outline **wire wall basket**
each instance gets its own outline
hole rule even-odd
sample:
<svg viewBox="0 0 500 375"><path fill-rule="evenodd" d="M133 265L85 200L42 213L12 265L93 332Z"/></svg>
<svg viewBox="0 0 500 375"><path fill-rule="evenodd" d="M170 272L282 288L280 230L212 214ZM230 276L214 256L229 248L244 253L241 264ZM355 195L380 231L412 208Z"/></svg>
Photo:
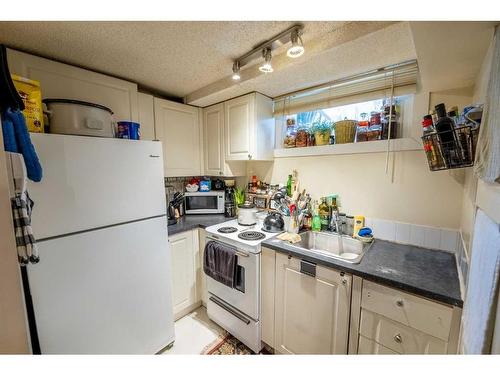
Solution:
<svg viewBox="0 0 500 375"><path fill-rule="evenodd" d="M449 131L437 132L428 134L421 137L423 142L423 147L426 154L430 170L435 171L469 167L474 165L475 154L479 127L463 126Z"/></svg>

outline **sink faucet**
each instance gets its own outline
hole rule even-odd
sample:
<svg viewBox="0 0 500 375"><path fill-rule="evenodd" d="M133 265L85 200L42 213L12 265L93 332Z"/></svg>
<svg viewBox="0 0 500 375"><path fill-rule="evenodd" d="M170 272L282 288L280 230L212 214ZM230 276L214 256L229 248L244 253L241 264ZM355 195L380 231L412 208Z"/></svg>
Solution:
<svg viewBox="0 0 500 375"><path fill-rule="evenodd" d="M336 205L334 206L330 206L330 218L329 229L336 232L341 235L343 234L343 223L337 206Z"/></svg>

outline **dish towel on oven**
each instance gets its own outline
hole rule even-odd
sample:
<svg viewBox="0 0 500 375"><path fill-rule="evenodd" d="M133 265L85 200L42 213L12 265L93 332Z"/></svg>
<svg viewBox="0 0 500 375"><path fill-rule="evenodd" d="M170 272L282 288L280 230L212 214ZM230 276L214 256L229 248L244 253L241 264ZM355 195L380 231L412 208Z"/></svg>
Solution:
<svg viewBox="0 0 500 375"><path fill-rule="evenodd" d="M26 191L20 193L16 193L15 197L11 199L11 204L13 216L16 242L19 261L21 265L25 265L29 263L38 263L39 259L37 245L33 233L31 225L31 215L33 204L33 202Z"/></svg>
<svg viewBox="0 0 500 375"><path fill-rule="evenodd" d="M234 284L237 263L236 248L214 241L210 241L205 244L204 255L203 268L206 275L227 286L233 288Z"/></svg>

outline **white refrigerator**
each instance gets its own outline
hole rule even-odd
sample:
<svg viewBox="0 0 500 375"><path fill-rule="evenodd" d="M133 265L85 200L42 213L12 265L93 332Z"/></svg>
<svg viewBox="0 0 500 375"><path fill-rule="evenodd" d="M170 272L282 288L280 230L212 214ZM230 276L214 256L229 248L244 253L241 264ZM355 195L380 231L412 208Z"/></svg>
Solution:
<svg viewBox="0 0 500 375"><path fill-rule="evenodd" d="M168 245L162 150L161 142L141 141L32 133L31 137L42 165L44 177L40 183L28 182L28 191L34 203L32 221L33 231L39 247L40 263L27 265L27 273L37 333L41 354L153 354L175 341L171 293L171 263Z"/></svg>

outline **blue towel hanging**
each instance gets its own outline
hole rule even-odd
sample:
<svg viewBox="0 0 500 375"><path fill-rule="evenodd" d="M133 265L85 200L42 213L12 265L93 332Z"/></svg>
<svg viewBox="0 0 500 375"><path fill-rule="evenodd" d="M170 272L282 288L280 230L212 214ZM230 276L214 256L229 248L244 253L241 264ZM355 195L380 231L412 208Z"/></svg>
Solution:
<svg viewBox="0 0 500 375"><path fill-rule="evenodd" d="M6 109L2 114L2 130L4 138L4 143L5 151L16 152L20 153L23 155L27 171L28 178L36 183L42 180L42 169L34 147L31 141L29 133L26 124L24 116L19 110L13 111L10 109Z"/></svg>

